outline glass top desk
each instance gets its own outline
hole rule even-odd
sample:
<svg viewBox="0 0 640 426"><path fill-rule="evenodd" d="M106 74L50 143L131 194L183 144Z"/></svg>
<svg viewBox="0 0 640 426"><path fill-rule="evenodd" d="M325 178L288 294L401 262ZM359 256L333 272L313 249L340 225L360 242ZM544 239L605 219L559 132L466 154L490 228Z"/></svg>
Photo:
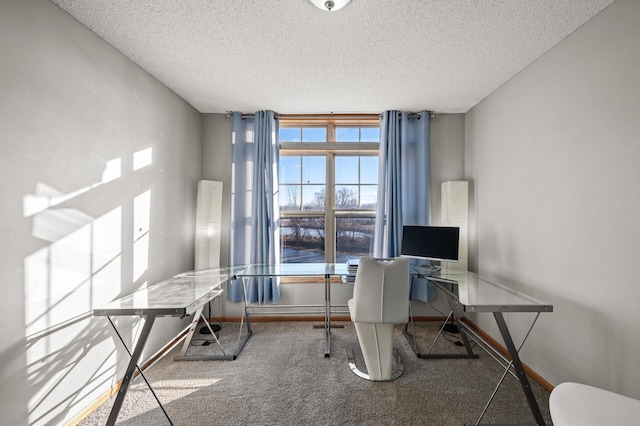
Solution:
<svg viewBox="0 0 640 426"><path fill-rule="evenodd" d="M169 279L149 286L115 300L93 311L93 315L100 316L139 315L172 316L188 316L194 313L202 306L222 293L222 284L235 274L231 268L221 268L219 269L179 274Z"/></svg>
<svg viewBox="0 0 640 426"><path fill-rule="evenodd" d="M541 313L553 311L553 305L544 302L468 271L459 271L446 268L424 278L434 283L435 287L446 295L451 310L439 332L426 353L419 353L414 335L408 334L408 323L405 329L405 334L418 357L427 359L434 358L476 358L468 339L468 334L499 363L505 367L505 371L476 423L479 424L507 373L511 373L519 382L537 425L546 425L519 357L519 353ZM510 358L505 357L490 344L466 322L461 320L465 313L492 313L496 322ZM441 334L448 320L452 318L458 328L462 342L466 350L466 354L431 354L435 341ZM534 319L520 345L516 347L504 317L503 312L526 313L535 313Z"/></svg>
<svg viewBox="0 0 640 426"><path fill-rule="evenodd" d="M209 270L179 274L167 280L154 284L130 294L117 299L93 311L93 316L106 316L114 330L130 356L130 360L106 425L114 425L117 418L135 369L139 371L155 397L155 393L137 364L147 340L156 317L163 316L172 316L179 317L194 316L184 343L187 348L191 338L202 313L205 304L219 296L223 292L222 284L234 276L239 268L219 268ZM131 353L111 318L113 316L143 316L144 324L135 344L135 348ZM167 418L171 422L163 406L156 396L157 401Z"/></svg>
<svg viewBox="0 0 640 426"><path fill-rule="evenodd" d="M330 277L348 275L347 264L301 263L297 264L252 265L210 269L179 274L167 280L149 286L115 300L93 311L93 316L106 316L130 356L130 360L107 423L114 426L135 369L146 379L137 364L147 340L156 317L163 316L185 317L192 316L192 320L179 355L175 356L173 360L235 360L252 334L246 301L247 279L253 277L306 276L323 277L325 286L324 301L325 325L325 357L330 357ZM193 334L201 317L208 326L210 324L202 314L205 305L223 293L222 284L232 279L241 279L244 303L237 348L235 354L226 354L213 331L209 330L224 355L186 355ZM136 341L133 352L128 348L111 318L114 316L141 316L144 320L144 325ZM160 401L156 398L167 419L171 422ZM247 330L243 338L242 331L245 320ZM147 385L156 396L147 380Z"/></svg>
<svg viewBox="0 0 640 426"><path fill-rule="evenodd" d="M442 290L453 295L462 306L465 312L553 312L553 306L522 293L468 271L442 270L426 278L434 283Z"/></svg>

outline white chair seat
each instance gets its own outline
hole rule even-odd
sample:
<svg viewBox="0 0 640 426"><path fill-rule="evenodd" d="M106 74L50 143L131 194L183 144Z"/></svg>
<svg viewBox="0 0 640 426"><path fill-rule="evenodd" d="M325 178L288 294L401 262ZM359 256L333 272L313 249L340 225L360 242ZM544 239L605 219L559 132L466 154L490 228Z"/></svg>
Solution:
<svg viewBox="0 0 640 426"><path fill-rule="evenodd" d="M569 382L565 382L555 387L550 396L549 405L551 416L554 426L598 426L635 425L640 424L640 401L623 395L587 385Z"/></svg>
<svg viewBox="0 0 640 426"><path fill-rule="evenodd" d="M351 319L354 324L368 373L359 372L348 351L349 365L353 372L360 377L374 381L386 381L395 379L404 370L404 366L398 366L394 369L400 359L398 352L394 353L393 344L393 332L394 324L403 324L408 321L409 299L409 258L379 259L364 257L360 259L354 286L354 297L347 302Z"/></svg>

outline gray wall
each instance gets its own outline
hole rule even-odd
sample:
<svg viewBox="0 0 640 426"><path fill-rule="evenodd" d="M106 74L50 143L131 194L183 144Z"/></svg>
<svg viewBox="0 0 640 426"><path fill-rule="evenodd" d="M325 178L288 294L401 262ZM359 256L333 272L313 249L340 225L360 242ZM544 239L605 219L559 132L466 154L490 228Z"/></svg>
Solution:
<svg viewBox="0 0 640 426"><path fill-rule="evenodd" d="M555 305L553 314L543 314L523 351L523 360L554 385L564 381L586 382L640 399L640 323L637 318L640 294L640 145L638 138L640 131L640 79L637 74L640 66L640 1L618 0L470 111L466 117L465 174L473 182L471 243L472 265L482 274L494 278ZM509 317L522 338L525 314L514 314ZM490 318L478 315L477 321L485 330L492 330Z"/></svg>
<svg viewBox="0 0 640 426"><path fill-rule="evenodd" d="M93 318L85 313L115 297L193 267L194 225L196 184L202 173L200 164L202 117L196 110L47 0L3 0L0 4L0 258L2 293L0 300L0 423L13 425L34 424L62 424L94 401L123 375L127 355L104 318ZM150 356L187 324L176 319L162 319L143 358ZM140 321L118 321L129 343Z"/></svg>
<svg viewBox="0 0 640 426"><path fill-rule="evenodd" d="M431 140L431 204L432 222L435 226L441 223L441 182L464 180L464 122L465 118L464 114L437 114L435 119L432 119L430 136Z"/></svg>
<svg viewBox="0 0 640 426"><path fill-rule="evenodd" d="M431 122L431 135L432 215L434 224L440 222L440 185L443 181L464 179L464 114L439 114ZM221 265L227 265L229 244L228 240L231 167L232 121L223 114L204 114L203 135L203 151L202 160L203 179L223 181L223 239L221 243ZM281 284L281 304L277 311L283 311L282 306L296 304L318 304L324 301L324 287L320 285L294 284ZM227 302L219 297L214 303L214 314L225 316L240 315L240 304ZM332 304L346 304L352 293L352 285L334 284L331 290ZM414 309L415 315L440 315L427 304L416 302ZM437 301L435 306L442 310L446 308Z"/></svg>

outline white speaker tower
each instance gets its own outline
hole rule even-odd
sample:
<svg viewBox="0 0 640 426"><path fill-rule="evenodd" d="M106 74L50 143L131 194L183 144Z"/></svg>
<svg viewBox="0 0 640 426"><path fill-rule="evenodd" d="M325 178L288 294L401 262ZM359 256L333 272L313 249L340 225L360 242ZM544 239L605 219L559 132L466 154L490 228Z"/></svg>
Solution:
<svg viewBox="0 0 640 426"><path fill-rule="evenodd" d="M206 180L202 180L198 183L196 217L195 242L195 270L199 270L212 268L220 266L220 252L221 230L222 224L221 211L223 184L221 182Z"/></svg>
<svg viewBox="0 0 640 426"><path fill-rule="evenodd" d="M450 263L448 268L467 271L468 269L468 181L449 181L441 183L441 194L442 198L441 209L441 221L443 226L451 226L460 228L459 251L459 259L457 263Z"/></svg>

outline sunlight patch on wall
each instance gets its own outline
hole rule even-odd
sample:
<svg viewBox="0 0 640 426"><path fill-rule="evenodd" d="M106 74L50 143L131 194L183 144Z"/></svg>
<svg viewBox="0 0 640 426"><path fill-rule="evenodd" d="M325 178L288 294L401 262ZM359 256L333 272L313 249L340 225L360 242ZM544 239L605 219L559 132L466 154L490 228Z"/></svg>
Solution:
<svg viewBox="0 0 640 426"><path fill-rule="evenodd" d="M109 327L98 328L88 327L88 318L66 324L67 333L44 333L27 339L26 362L27 381L32 391L27 405L29 424L60 424L59 411L76 406L80 410L88 406L102 394L104 388L98 388L96 384L112 385L117 363L117 352L113 348L113 343L106 338L109 334ZM79 397L69 398L68 389L77 389L78 383L86 383L89 377L93 385L87 387L88 394L85 398ZM89 357L84 357L89 348L97 350L104 355L104 362L97 363ZM61 410L52 410L51 406L57 407Z"/></svg>
<svg viewBox="0 0 640 426"><path fill-rule="evenodd" d="M130 181L124 182L121 158L100 163L102 174L88 173L89 179L73 187L64 187L70 181L63 179L56 189L57 180L36 183L34 190L23 197L23 215L31 220L31 236L37 250L24 257L24 299L27 375L30 392L27 404L29 424L58 423L60 412L75 407L85 407L100 396L105 386L113 384L119 361L119 342L114 349L114 338L105 318L93 319L91 311L122 295L124 286L130 290L130 271L135 274L136 288L146 289L148 283L143 276L149 267L151 200L151 190L139 189L140 194L132 200ZM130 159L133 172L152 165L152 147L134 153ZM128 329L130 335L139 334L143 321L133 320ZM86 383L82 394L69 395L68 389L77 389L78 383ZM99 352L100 362L85 355L90 350ZM133 184L146 182L146 176L133 176ZM123 259L123 244L126 248L127 259ZM100 191L90 191L106 184ZM123 285L123 275L128 281Z"/></svg>
<svg viewBox="0 0 640 426"><path fill-rule="evenodd" d="M90 225L85 225L48 246L29 256L25 260L25 306L26 334L29 335L66 320L87 311L89 307L89 294L86 287L86 282L90 275L91 254L90 243Z"/></svg>
<svg viewBox="0 0 640 426"><path fill-rule="evenodd" d="M66 201L70 200L95 188L106 183L113 181L121 177L121 159L117 158L106 162L101 181L73 191L66 194L42 182L38 183L33 194L27 194L23 199L23 217L30 217L37 213L56 206Z"/></svg>
<svg viewBox="0 0 640 426"><path fill-rule="evenodd" d="M111 301L121 292L122 286L122 229L122 209L117 207L94 221L93 226L92 251L92 276L91 309L96 308Z"/></svg>
<svg viewBox="0 0 640 426"><path fill-rule="evenodd" d="M85 226L89 224L93 221L92 217L76 209L68 208L59 208L57 209L49 209L36 214L33 220L32 231L32 236L50 242L56 242L61 240Z"/></svg>
<svg viewBox="0 0 640 426"><path fill-rule="evenodd" d="M152 164L152 147L151 147L138 151L133 154L133 170L135 171L145 167Z"/></svg>
<svg viewBox="0 0 640 426"><path fill-rule="evenodd" d="M120 292L121 286L121 208L119 207L94 220L88 221L88 216L73 209L54 209L38 214L34 223L34 235L39 234L41 238L51 241L50 245L39 250L25 258L25 312L26 334L28 336L87 312L97 304L104 304Z"/></svg>
<svg viewBox="0 0 640 426"><path fill-rule="evenodd" d="M121 158L116 159L112 160L106 162L105 168L102 175L102 180L100 183L92 185L91 188L95 188L95 187L115 180L121 177L122 174L121 169L122 168L121 163Z"/></svg>
<svg viewBox="0 0 640 426"><path fill-rule="evenodd" d="M78 357L66 353L63 345L67 343L66 339L56 339L52 336L45 336L32 345L27 352L27 380L32 383L38 383L38 387L34 387L34 391L28 402L29 416L30 424L50 424L51 419L47 417L53 415L39 407L42 402L51 399L56 399L57 395L57 390L64 381L66 376L71 368L70 364ZM47 356L52 353L57 354L54 358L67 361L61 368L56 369L52 368L48 368Z"/></svg>

